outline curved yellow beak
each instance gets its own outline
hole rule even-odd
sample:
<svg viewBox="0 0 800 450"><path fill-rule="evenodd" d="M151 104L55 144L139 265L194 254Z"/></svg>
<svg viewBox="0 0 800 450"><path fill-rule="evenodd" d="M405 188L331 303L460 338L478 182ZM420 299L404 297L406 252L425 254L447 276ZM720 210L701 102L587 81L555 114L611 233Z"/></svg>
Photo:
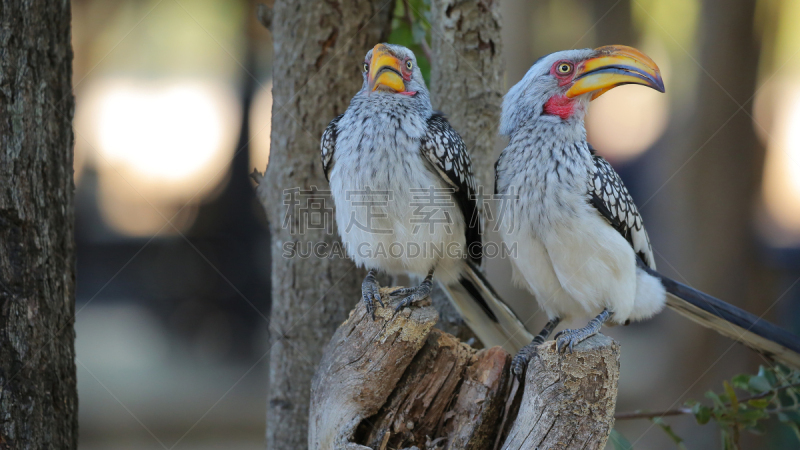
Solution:
<svg viewBox="0 0 800 450"><path fill-rule="evenodd" d="M587 60L576 68L575 80L566 95L569 99L586 93L593 92L591 100L593 100L614 87L626 84L638 84L650 87L660 92L665 92L664 84L658 67L652 59L635 48L617 45L595 48L596 56Z"/></svg>
<svg viewBox="0 0 800 450"><path fill-rule="evenodd" d="M368 81L368 86L371 92L378 90L393 92L403 92L405 89L405 84L401 73L401 65L399 59L390 53L387 47L382 44L377 44L373 49L372 58L370 64L370 69Z"/></svg>

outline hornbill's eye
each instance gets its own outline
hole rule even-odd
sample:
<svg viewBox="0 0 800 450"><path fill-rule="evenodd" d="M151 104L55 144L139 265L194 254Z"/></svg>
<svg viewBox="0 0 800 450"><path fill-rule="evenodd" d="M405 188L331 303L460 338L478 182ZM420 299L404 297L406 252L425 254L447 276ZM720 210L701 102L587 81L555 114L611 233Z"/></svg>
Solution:
<svg viewBox="0 0 800 450"><path fill-rule="evenodd" d="M366 62L362 64L362 70L364 73L368 72L369 68L368 64Z"/></svg>
<svg viewBox="0 0 800 450"><path fill-rule="evenodd" d="M408 70L412 70L413 68L413 64L411 60L409 60L406 62L406 66Z"/></svg>
<svg viewBox="0 0 800 450"><path fill-rule="evenodd" d="M565 62L561 62L563 63L559 63L556 69L557 71L560 75L565 75L571 73L573 69L573 65L569 63Z"/></svg>

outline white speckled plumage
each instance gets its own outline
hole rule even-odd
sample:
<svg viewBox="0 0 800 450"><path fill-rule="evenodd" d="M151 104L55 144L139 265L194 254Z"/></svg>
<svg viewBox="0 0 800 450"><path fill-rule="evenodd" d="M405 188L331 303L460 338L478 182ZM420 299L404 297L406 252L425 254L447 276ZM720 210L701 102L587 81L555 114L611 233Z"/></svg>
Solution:
<svg viewBox="0 0 800 450"><path fill-rule="evenodd" d="M414 68L409 80L405 80L405 89L414 95L370 90L368 76L365 72L363 87L353 98L346 112L333 120L323 134L320 148L323 168L330 182L338 230L349 256L359 266L392 274L411 274L424 276L431 270L472 329L486 345L501 345L513 352L532 338L506 305L496 298L479 271L482 221L479 200L468 153L463 141L442 115L432 110L428 93L412 52L406 48L386 44L392 54L403 60L412 60ZM449 224L419 225L419 215L415 215L415 195L432 188L440 194L449 192L451 202L437 202L438 217L447 217ZM375 192L391 192L392 198L385 204L372 206L371 217L367 217L367 208L353 203L353 193L362 193L368 188ZM411 244L426 248L458 249L452 253L423 252L419 254L362 251L399 244L404 250ZM352 225L371 223L370 231ZM462 286L466 280L474 288L469 292ZM373 50L366 55L367 64L372 58ZM494 319L488 319L487 307Z"/></svg>
<svg viewBox="0 0 800 450"><path fill-rule="evenodd" d="M503 238L508 244L518 243L519 252L513 262L515 281L532 291L550 319L594 316L606 308L613 313L611 321L618 323L648 318L662 309L666 299L666 293L658 280L637 267L636 254L640 255L647 265L654 269L652 251L638 211L618 176L607 162L594 154L587 143L584 121L590 95L576 97L572 114L565 118L547 113L544 107L549 98L567 91L551 74L550 67L559 60L580 62L592 56L592 49L559 52L540 59L504 98L501 132L509 137L509 144L503 151L496 165L496 191L501 194L516 192L520 196L518 201L505 203L507 216L514 220L514 227L500 227L505 230Z"/></svg>
<svg viewBox="0 0 800 450"><path fill-rule="evenodd" d="M522 376L527 363L562 318L597 315L583 328L563 331L556 337L558 350L563 351L597 333L606 321L621 323L649 318L666 305L695 322L745 344L771 359L800 369L800 338L752 314L656 273L652 249L637 208L618 175L606 161L595 154L586 141L584 118L589 101L610 89L623 84L639 84L664 92L664 84L655 62L638 50L623 46L607 46L592 50L573 50L551 54L534 64L522 81L510 90L503 103L501 132L510 138L497 164L496 191L501 194L519 193L519 201L503 203L508 209L503 216L514 220L513 227L502 226L505 241L518 244L518 252L513 261L515 279L532 291L550 319L540 334L514 357L512 367L516 376Z"/></svg>
<svg viewBox="0 0 800 450"><path fill-rule="evenodd" d="M337 121L335 147L327 168L332 194L336 208L336 218L341 238L349 255L359 266L395 274L408 273L424 276L432 269L436 269L436 278L448 284L458 280L464 262L462 258L425 253L414 257L405 252L399 257L374 251L380 247L387 248L395 242L407 249L407 243L414 242L421 245L456 245L461 249L466 248L465 221L456 200L442 207L441 215L452 218L450 226L420 226L413 216L414 192L429 189L446 190L451 186L421 154L421 142L428 132L428 121L434 113L420 73L419 78L410 80L415 85L407 89L418 92L413 97L387 92L369 92L365 78L364 87L354 96L348 109ZM354 205L353 194L367 190L390 192L393 198L385 205L372 205L372 218L367 217L367 207ZM350 226L355 222L370 226L372 231ZM373 232L376 230L391 230L391 233ZM379 200L377 196L370 201Z"/></svg>

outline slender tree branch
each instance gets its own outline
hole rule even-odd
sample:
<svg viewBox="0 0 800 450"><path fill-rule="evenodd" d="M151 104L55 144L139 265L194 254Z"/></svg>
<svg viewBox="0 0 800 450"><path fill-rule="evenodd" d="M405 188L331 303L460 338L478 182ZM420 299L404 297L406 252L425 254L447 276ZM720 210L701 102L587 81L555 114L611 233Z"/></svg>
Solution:
<svg viewBox="0 0 800 450"><path fill-rule="evenodd" d="M651 419L659 417L683 415L692 413L691 408L680 408L657 412L648 412L638 411L623 413L619 413L615 414L615 420Z"/></svg>
<svg viewBox="0 0 800 450"><path fill-rule="evenodd" d="M752 400L764 398L777 393L783 390L788 389L795 387L800 387L800 382L794 383L787 385L781 386L768 391L762 392L764 393L759 394L739 400L739 402L746 402Z"/></svg>
<svg viewBox="0 0 800 450"><path fill-rule="evenodd" d="M652 419L657 417L674 416L688 414L692 414L692 408L678 408L669 410L657 412L648 412L638 411L623 413L617 413L615 416L615 420ZM783 390L795 387L799 387L800 383L795 383L775 388L765 392L751 396L739 399L738 402L742 403L767 397L774 395ZM776 409L774 410L766 410L768 413L779 412L784 409ZM731 404L725 404L728 406Z"/></svg>
<svg viewBox="0 0 800 450"><path fill-rule="evenodd" d="M405 19L411 29L412 35L413 37L413 29L414 19L412 10L408 0L403 0L404 9L405 15ZM433 54L429 46L425 37L423 36L420 45L429 63L433 64Z"/></svg>

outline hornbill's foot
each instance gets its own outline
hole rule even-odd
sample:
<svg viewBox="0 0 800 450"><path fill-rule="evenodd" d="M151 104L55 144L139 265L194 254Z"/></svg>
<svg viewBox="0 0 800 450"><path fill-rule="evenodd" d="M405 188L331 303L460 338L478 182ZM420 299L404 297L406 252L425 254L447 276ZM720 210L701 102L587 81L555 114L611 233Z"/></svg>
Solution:
<svg viewBox="0 0 800 450"><path fill-rule="evenodd" d="M514 357L512 361L512 371L514 375L521 379L523 378L527 365L534 357L541 357L538 353L538 346L544 343L553 330L561 320L558 317L547 322L541 332L533 339L531 343L522 348Z"/></svg>
<svg viewBox="0 0 800 450"><path fill-rule="evenodd" d="M598 333L604 323L614 314L605 308L601 313L589 322L585 327L578 329L564 329L555 336L557 343L557 350L562 353L568 348L572 354L574 345L579 343Z"/></svg>
<svg viewBox="0 0 800 450"><path fill-rule="evenodd" d="M392 297L404 297L395 309L395 313L402 309L426 298L432 293L432 276L433 272L432 270L419 286L412 288L402 288L392 291L389 295Z"/></svg>
<svg viewBox="0 0 800 450"><path fill-rule="evenodd" d="M383 307L384 305L381 299L379 289L380 287L375 278L375 271L370 269L362 284L362 300L366 306L367 312L371 315L373 320L376 320L374 302L375 300Z"/></svg>
<svg viewBox="0 0 800 450"><path fill-rule="evenodd" d="M537 336L532 342L521 349L519 351L514 357L512 361L512 370L515 376L521 379L523 378L525 371L529 362L535 357L539 358L538 350L538 346L542 344L545 340L539 340Z"/></svg>

